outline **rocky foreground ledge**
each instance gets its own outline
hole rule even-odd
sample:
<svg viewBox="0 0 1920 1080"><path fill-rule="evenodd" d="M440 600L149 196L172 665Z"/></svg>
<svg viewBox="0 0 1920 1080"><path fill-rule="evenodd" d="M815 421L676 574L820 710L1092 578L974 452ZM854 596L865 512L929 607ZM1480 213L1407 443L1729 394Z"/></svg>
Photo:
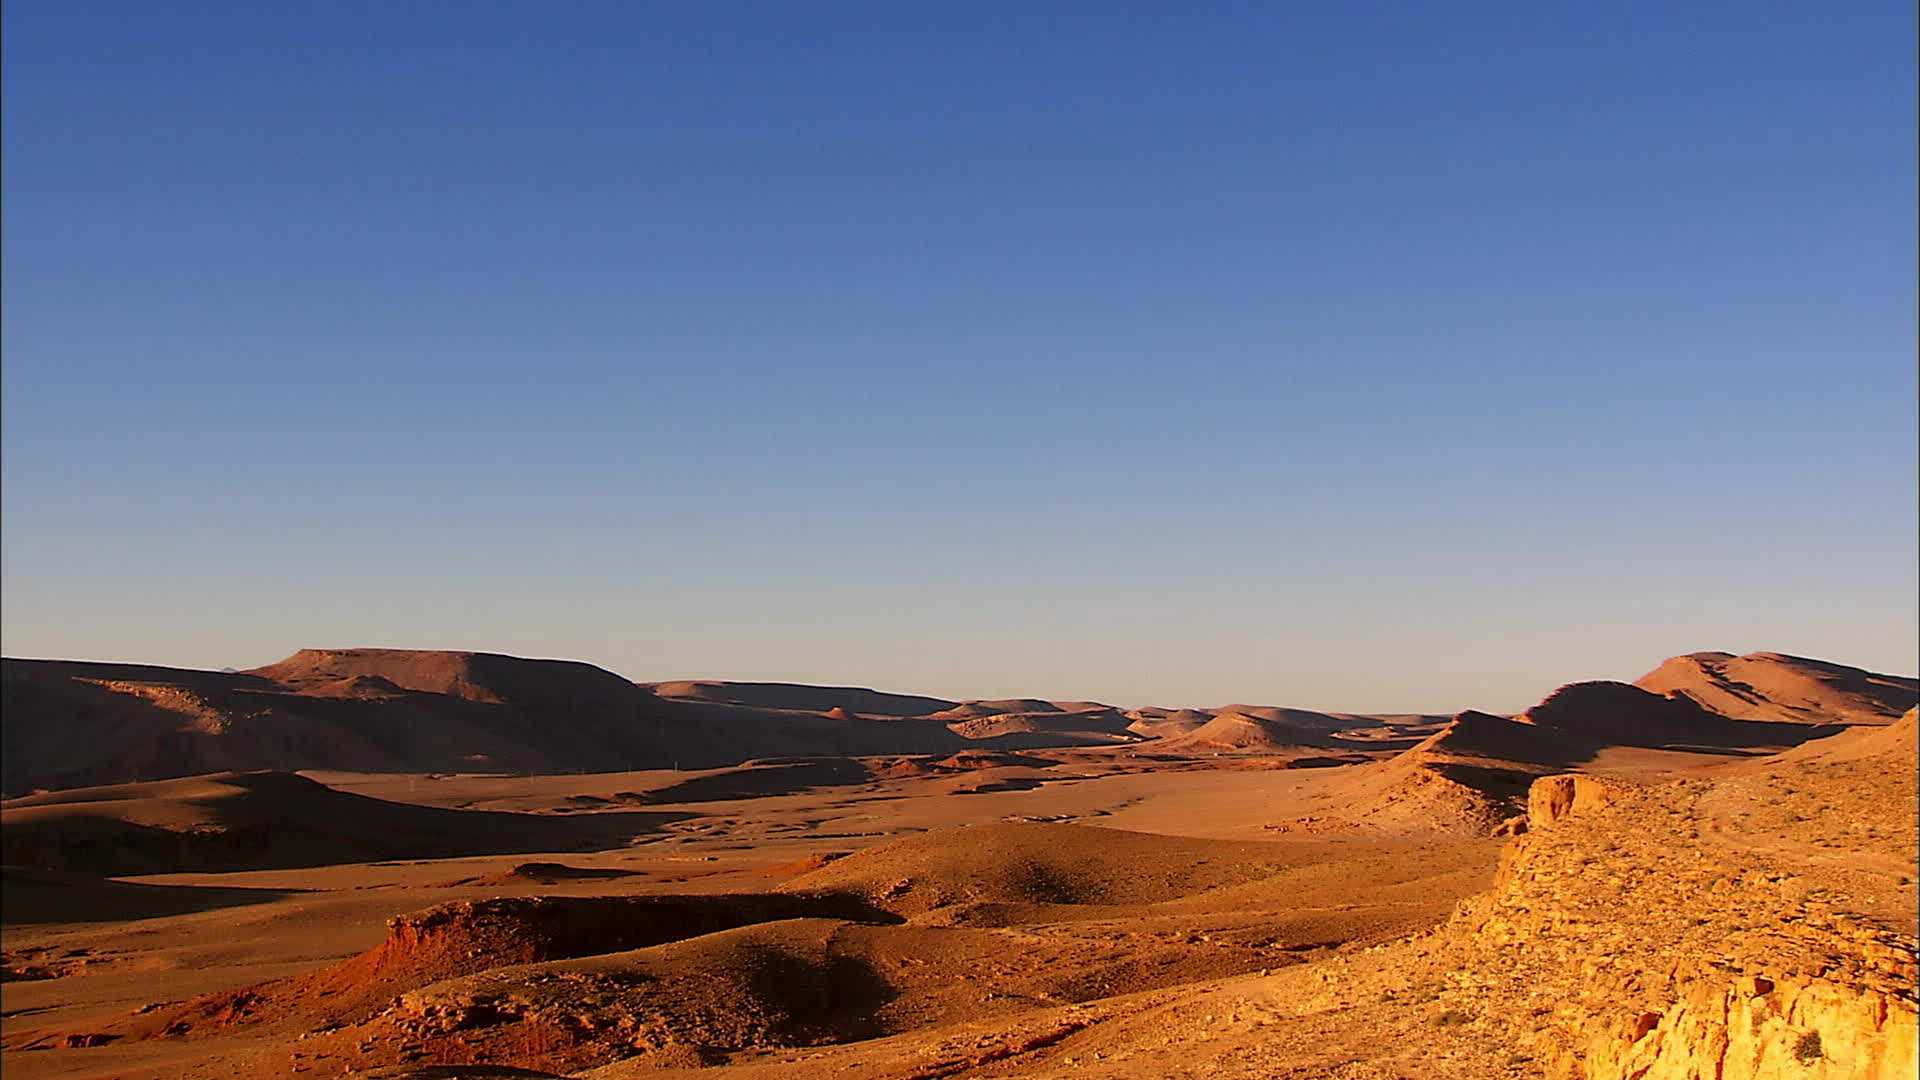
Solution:
<svg viewBox="0 0 1920 1080"><path fill-rule="evenodd" d="M1752 1080L1813 1077L1914 1078L1920 1037L1912 911L1912 768L1893 773L1870 766L1826 770L1824 775L1764 771L1729 782L1691 781L1639 788L1579 776L1538 780L1530 794L1530 833L1513 841L1492 892L1467 904L1446 931L1464 954L1449 997L1463 1010L1543 1021L1534 1036L1541 1062L1558 1075L1597 1078ZM1801 829L1758 829L1751 807L1763 807ZM1838 821L1853 852L1816 835Z"/></svg>

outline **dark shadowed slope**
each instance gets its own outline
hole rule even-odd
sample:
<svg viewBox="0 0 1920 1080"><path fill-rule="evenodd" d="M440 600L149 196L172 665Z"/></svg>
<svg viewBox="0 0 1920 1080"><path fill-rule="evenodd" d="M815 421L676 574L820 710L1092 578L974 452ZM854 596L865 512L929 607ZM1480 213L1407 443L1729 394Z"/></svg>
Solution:
<svg viewBox="0 0 1920 1080"><path fill-rule="evenodd" d="M119 881L67 872L9 865L0 869L0 891L4 891L4 911L8 926L50 923L125 922L265 903L287 894L279 889L147 884Z"/></svg>
<svg viewBox="0 0 1920 1080"><path fill-rule="evenodd" d="M1687 696L1664 697L1631 684L1607 681L1591 681L1565 685L1516 718L1518 722L1557 731L1598 746L1625 746L1649 748L1776 748L1832 733L1831 724L1778 722L1768 723L1733 719L1704 707Z"/></svg>
<svg viewBox="0 0 1920 1080"><path fill-rule="evenodd" d="M342 792L288 772L222 773L154 782L76 789L10 800L0 805L0 850L9 866L115 875L292 867L403 858L438 858L481 854L562 851L620 846L678 815L652 812L622 812L567 816L453 810L393 802Z"/></svg>

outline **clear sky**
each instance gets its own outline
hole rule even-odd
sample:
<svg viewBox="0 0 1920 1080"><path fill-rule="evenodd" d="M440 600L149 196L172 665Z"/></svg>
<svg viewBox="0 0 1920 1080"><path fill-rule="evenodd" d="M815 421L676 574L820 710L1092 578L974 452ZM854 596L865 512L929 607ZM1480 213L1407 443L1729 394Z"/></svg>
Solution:
<svg viewBox="0 0 1920 1080"><path fill-rule="evenodd" d="M1038 695L1177 705L1253 701L1358 709L1520 708L1575 677L1634 677L1677 651L1778 649L1911 674L1916 665L1915 19L1911 0L1833 4L1092 4L8 3L4 28L4 643L6 654L250 667L307 645L471 648L586 659L630 676L836 681L962 696Z"/></svg>

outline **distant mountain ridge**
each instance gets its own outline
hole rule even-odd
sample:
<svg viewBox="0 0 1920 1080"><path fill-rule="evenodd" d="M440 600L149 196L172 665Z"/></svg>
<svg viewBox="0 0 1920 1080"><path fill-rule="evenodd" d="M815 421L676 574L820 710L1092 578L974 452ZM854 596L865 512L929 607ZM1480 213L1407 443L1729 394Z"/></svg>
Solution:
<svg viewBox="0 0 1920 1080"><path fill-rule="evenodd" d="M860 688L696 680L639 684L587 663L468 651L349 648L300 650L280 662L244 671L211 671L101 662L24 659L0 660L5 722L0 728L0 790L10 796L36 790L146 781L229 771L324 769L393 772L585 772L725 766L757 758L926 754L1132 741L1117 713L1101 705L1073 713L1052 702L968 703ZM1002 719L1003 705L1039 707L1049 720L1036 726ZM941 713L985 717L969 726Z"/></svg>
<svg viewBox="0 0 1920 1080"><path fill-rule="evenodd" d="M9 796L33 790L160 779L232 770L468 771L554 772L713 767L753 758L812 754L949 753L974 745L936 721L911 719L879 721L667 697L589 664L482 653L373 649L306 649L276 664L234 673L103 663L7 659L0 663L5 718L0 786Z"/></svg>
<svg viewBox="0 0 1920 1080"><path fill-rule="evenodd" d="M558 772L719 767L758 758L905 755L1143 743L1182 753L1259 755L1321 746L1344 729L1376 725L1382 718L1255 705L1122 711L1095 702L1018 699L962 701L854 687L706 680L635 683L591 664L481 652L353 648L300 650L284 660L247 671L208 671L105 662L15 659L0 660L0 793L155 780L225 771L325 769L380 772ZM1913 679L1776 654L1695 653L1665 663L1635 684L1587 684L1577 722L1558 716L1555 697L1506 724L1546 723L1574 741L1635 742L1632 726L1652 724L1648 739L1670 739L1678 728L1706 726L1689 737L1709 737L1726 721L1890 724L1919 698Z"/></svg>

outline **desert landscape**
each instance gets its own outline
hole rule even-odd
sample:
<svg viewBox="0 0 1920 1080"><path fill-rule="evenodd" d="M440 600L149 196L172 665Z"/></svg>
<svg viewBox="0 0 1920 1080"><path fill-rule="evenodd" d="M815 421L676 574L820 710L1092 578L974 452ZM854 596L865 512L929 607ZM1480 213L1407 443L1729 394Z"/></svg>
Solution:
<svg viewBox="0 0 1920 1080"><path fill-rule="evenodd" d="M310 3L4 0L0 24L0 1080L1920 1080L1920 77L1915 0L1831 4L861 3L468 0Z"/></svg>
<svg viewBox="0 0 1920 1080"><path fill-rule="evenodd" d="M854 688L712 681L633 683L590 665L471 653L309 649L258 670L215 672L71 661L5 660L4 1051L8 1076L168 1078L283 1075L412 1077L845 1076L870 1077L1912 1077L1916 1050L1916 680L1781 654L1697 653L1668 659L1635 682L1573 681L1517 715L1357 715L1255 705L1132 708L1039 699L959 701Z"/></svg>

